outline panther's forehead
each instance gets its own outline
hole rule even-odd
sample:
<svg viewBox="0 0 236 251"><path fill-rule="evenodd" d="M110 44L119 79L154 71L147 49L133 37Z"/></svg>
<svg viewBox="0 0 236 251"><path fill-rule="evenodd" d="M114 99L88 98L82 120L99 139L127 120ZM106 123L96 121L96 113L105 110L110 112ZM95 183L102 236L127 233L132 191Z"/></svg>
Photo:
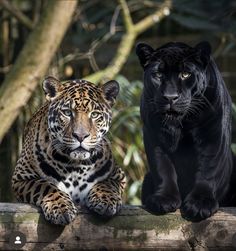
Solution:
<svg viewBox="0 0 236 251"><path fill-rule="evenodd" d="M164 48L159 50L155 53L154 57L158 59L160 63L160 66L164 67L165 66L176 66L185 62L192 53L190 48L189 47L185 48L173 47L169 47L171 48Z"/></svg>
<svg viewBox="0 0 236 251"><path fill-rule="evenodd" d="M81 111L86 112L93 110L101 109L103 106L104 100L102 96L102 92L101 88L85 80L72 80L74 81L69 81L64 84L64 92L63 90L64 103L66 103L71 106L71 108L77 111Z"/></svg>

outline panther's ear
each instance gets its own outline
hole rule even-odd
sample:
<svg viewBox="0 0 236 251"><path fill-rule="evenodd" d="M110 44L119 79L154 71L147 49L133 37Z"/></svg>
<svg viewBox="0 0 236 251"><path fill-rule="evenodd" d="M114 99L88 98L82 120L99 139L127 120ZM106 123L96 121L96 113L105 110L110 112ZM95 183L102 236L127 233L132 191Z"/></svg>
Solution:
<svg viewBox="0 0 236 251"><path fill-rule="evenodd" d="M49 101L51 101L56 98L63 88L63 86L60 81L55 78L51 76L50 76L46 78L45 78L42 85L45 93L46 99Z"/></svg>
<svg viewBox="0 0 236 251"><path fill-rule="evenodd" d="M119 85L117 81L113 80L107 82L100 88L102 88L106 101L107 99L112 107L115 102L115 100L119 92Z"/></svg>
<svg viewBox="0 0 236 251"><path fill-rule="evenodd" d="M206 41L205 41L198 43L195 47L196 51L197 49L198 55L198 56L204 68L206 68L210 60L211 49L211 45Z"/></svg>
<svg viewBox="0 0 236 251"><path fill-rule="evenodd" d="M154 51L154 49L150 46L148 44L142 43L138 43L136 46L136 53L139 58L140 63L143 68L146 66Z"/></svg>

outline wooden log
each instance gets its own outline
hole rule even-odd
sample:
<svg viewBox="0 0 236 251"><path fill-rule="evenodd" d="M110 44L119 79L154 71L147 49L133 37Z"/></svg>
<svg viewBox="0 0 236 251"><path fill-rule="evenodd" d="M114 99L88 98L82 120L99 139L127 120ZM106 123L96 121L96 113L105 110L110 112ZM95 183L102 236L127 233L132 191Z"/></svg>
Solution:
<svg viewBox="0 0 236 251"><path fill-rule="evenodd" d="M179 212L162 216L158 216L150 214L140 207L134 206L124 206L120 214L109 220L102 219L81 210L78 216L73 223L64 227L53 225L45 221L42 215L38 209L32 206L24 204L0 203L0 250L14 250L19 249L11 243L13 234L17 231L23 233L26 237L26 243L20 250L35 251L40 250L97 250L101 251L110 250L191 250L236 250L236 208L222 208L212 217L199 223L193 223L183 220Z"/></svg>

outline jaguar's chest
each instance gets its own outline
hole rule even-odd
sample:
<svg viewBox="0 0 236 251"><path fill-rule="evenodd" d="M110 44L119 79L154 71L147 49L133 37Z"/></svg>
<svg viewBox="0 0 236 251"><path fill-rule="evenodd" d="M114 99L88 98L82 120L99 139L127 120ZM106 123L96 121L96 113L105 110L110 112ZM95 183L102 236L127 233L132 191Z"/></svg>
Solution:
<svg viewBox="0 0 236 251"><path fill-rule="evenodd" d="M81 166L77 170L70 173L67 173L62 181L57 184L58 188L63 191L70 195L70 196L74 202L83 205L86 197L89 192L94 185L99 182L107 178L110 173L110 172L109 168L106 172L101 172L102 167L98 169L94 166L96 165L93 165L89 166Z"/></svg>

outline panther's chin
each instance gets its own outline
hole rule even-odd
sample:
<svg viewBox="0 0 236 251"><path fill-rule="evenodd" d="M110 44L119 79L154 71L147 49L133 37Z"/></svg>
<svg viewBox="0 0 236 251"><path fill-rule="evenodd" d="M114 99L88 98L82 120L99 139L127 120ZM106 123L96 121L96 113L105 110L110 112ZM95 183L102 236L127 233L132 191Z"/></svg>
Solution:
<svg viewBox="0 0 236 251"><path fill-rule="evenodd" d="M166 112L167 115L175 117L178 117L182 115L181 113L173 110L170 110Z"/></svg>
<svg viewBox="0 0 236 251"><path fill-rule="evenodd" d="M179 118L183 117L183 113L181 112L179 112L175 110L170 109L168 110L167 110L163 112L160 113L161 115L165 117L166 116L174 118Z"/></svg>

